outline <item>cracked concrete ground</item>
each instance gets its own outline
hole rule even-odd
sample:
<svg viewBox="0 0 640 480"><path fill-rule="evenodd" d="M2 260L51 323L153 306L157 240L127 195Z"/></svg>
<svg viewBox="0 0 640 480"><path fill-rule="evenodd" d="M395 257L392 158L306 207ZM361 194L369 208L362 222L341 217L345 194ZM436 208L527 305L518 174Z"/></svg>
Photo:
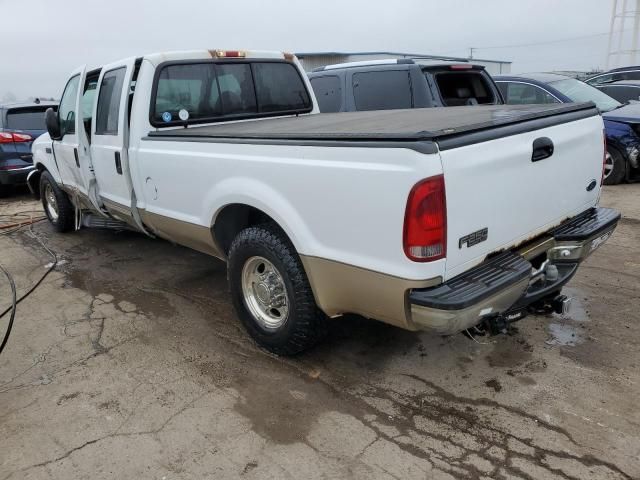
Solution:
<svg viewBox="0 0 640 480"><path fill-rule="evenodd" d="M568 288L578 307L567 318L533 316L521 321L513 335L471 340L461 335L443 338L408 332L354 316L332 321L330 338L315 350L295 359L278 358L262 352L250 341L235 318L227 295L224 264L199 253L132 233L86 230L67 235L57 234L44 222L15 234L0 236L0 260L13 274L21 292L37 280L51 260L31 235L35 234L60 255L61 264L19 308L13 335L0 361L0 479L80 479L327 478L400 479L607 479L640 478L640 324L640 185L625 185L606 189L602 203L622 209L624 216L613 238L582 266ZM39 207L24 194L0 201L0 214ZM0 281L0 309L7 305L9 292L6 282Z"/></svg>

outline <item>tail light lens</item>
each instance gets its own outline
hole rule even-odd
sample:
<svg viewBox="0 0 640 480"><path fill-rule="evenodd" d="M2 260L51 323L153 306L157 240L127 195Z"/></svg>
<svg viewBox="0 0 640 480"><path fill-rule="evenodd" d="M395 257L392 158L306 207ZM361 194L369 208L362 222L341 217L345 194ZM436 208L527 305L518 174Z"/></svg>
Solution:
<svg viewBox="0 0 640 480"><path fill-rule="evenodd" d="M30 135L26 134L10 132L0 132L0 144L5 143L16 143L29 142L33 140L33 139Z"/></svg>
<svg viewBox="0 0 640 480"><path fill-rule="evenodd" d="M403 238L403 245L406 256L413 261L426 262L437 260L446 257L446 200L444 178L442 174L424 180L415 185L410 192L407 203L405 215Z"/></svg>

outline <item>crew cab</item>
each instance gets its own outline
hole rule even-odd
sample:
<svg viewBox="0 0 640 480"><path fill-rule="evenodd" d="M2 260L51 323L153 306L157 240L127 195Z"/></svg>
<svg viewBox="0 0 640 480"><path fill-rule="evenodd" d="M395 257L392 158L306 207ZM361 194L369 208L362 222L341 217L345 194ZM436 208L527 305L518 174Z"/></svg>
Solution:
<svg viewBox="0 0 640 480"><path fill-rule="evenodd" d="M126 59L88 71L83 67L70 74L57 112L47 111L48 133L38 138L33 146L35 169L28 181L54 227L61 233L88 226L128 228L189 247L226 261L232 301L242 323L258 344L278 354L298 354L323 338L328 318L355 313L407 329L452 334L485 322L495 325L522 317L532 304L564 308L568 300L559 294L584 259L610 237L620 214L598 206L603 168L602 120L593 104L507 106L494 105L320 114L310 83L294 55L278 52L204 50L161 53Z"/></svg>
<svg viewBox="0 0 640 480"><path fill-rule="evenodd" d="M436 60L414 59L406 58L354 62L331 65L315 69L309 76L322 113L338 112L454 106L493 104L503 103L498 89L483 67L477 64Z"/></svg>

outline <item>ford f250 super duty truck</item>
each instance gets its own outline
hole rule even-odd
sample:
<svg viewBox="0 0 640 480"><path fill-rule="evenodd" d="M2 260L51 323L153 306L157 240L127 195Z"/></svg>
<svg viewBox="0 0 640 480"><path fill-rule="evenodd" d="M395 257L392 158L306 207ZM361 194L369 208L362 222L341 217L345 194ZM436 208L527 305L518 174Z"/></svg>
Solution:
<svg viewBox="0 0 640 480"><path fill-rule="evenodd" d="M277 52L203 50L155 54L115 62L94 70L78 69L69 77L57 112L47 112L48 133L38 138L33 148L35 169L27 181L40 198L50 221L60 233L88 226L129 228L199 250L226 261L233 305L247 330L260 345L279 354L297 354L315 343L325 334L327 319L352 312L406 329L451 334L484 323L496 326L522 317L531 306L561 308L568 302L560 293L583 259L610 237L620 214L598 206L603 168L603 122L593 104L513 106L496 105L319 114L313 91L295 56Z"/></svg>

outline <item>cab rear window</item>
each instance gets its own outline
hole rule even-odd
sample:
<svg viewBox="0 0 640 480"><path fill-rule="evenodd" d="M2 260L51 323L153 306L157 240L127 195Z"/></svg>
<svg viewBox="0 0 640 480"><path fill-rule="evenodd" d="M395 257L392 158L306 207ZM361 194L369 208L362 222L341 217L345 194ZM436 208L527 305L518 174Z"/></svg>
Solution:
<svg viewBox="0 0 640 480"><path fill-rule="evenodd" d="M311 112L312 106L309 94L297 68L292 63L275 61L235 62L220 63L204 62L166 64L157 71L152 98L150 121L156 127L182 125L186 116L189 123L204 123L235 119Z"/></svg>

